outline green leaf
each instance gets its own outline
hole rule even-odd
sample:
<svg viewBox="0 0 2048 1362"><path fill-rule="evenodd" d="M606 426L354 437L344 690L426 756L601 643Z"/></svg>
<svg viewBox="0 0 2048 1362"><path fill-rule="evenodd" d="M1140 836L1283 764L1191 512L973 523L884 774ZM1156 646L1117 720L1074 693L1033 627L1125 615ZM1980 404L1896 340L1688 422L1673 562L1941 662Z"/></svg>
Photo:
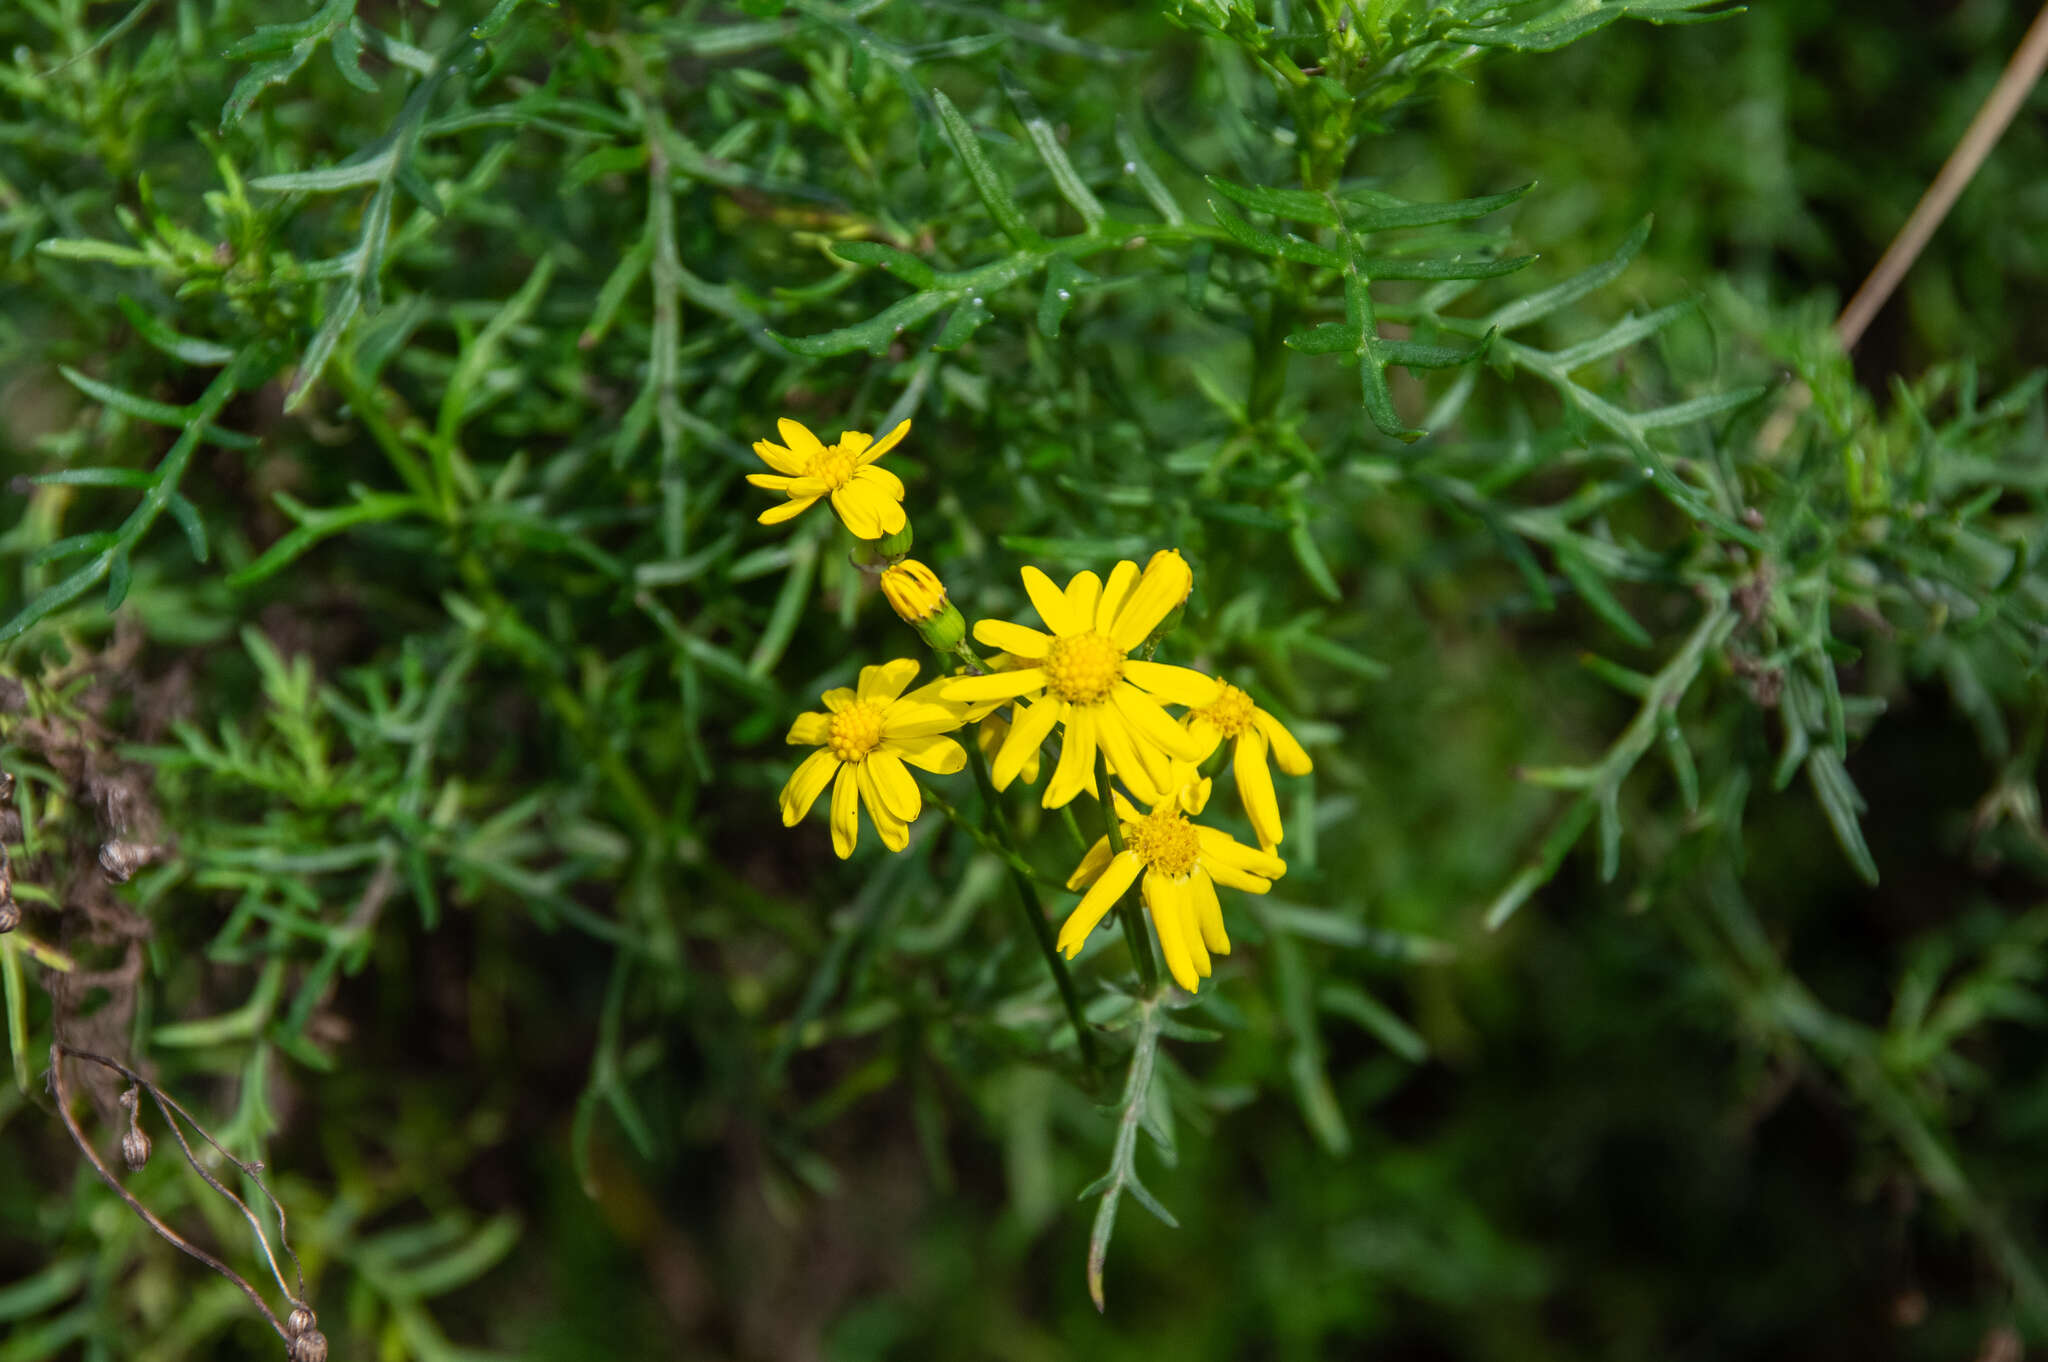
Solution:
<svg viewBox="0 0 2048 1362"><path fill-rule="evenodd" d="M878 266L894 274L916 289L931 289L939 286L939 275L926 261L894 246L878 241L853 240L831 242L831 254L851 263Z"/></svg>
<svg viewBox="0 0 2048 1362"><path fill-rule="evenodd" d="M965 167L977 193L1001 230L1019 247L1028 250L1042 249L1046 244L1044 239L1024 218L1005 184L984 156L971 126L942 91L933 91L932 98L947 137Z"/></svg>
<svg viewBox="0 0 2048 1362"><path fill-rule="evenodd" d="M1534 294L1505 304L1486 319L1486 324L1505 333L1546 316L1613 281L1624 271L1647 240L1653 219L1646 215L1607 259L1558 284Z"/></svg>
<svg viewBox="0 0 2048 1362"><path fill-rule="evenodd" d="M1208 203L1219 225L1232 240L1245 247L1261 254L1329 268L1343 268L1344 260L1337 252L1292 235L1282 237L1253 227L1224 203L1211 198Z"/></svg>
<svg viewBox="0 0 2048 1362"><path fill-rule="evenodd" d="M1260 186L1242 187L1212 174L1204 178L1211 187L1235 204L1248 210L1326 227L1339 226L1337 206L1327 196L1304 190L1279 189Z"/></svg>
<svg viewBox="0 0 2048 1362"><path fill-rule="evenodd" d="M1434 203L1415 202L1379 191L1364 189L1345 191L1342 196L1344 221L1353 232L1361 233L1428 226L1476 219L1513 204L1535 186L1533 181L1503 193L1460 200Z"/></svg>
<svg viewBox="0 0 2048 1362"><path fill-rule="evenodd" d="M999 76L1007 97L1025 129L1027 136L1045 164L1056 188L1082 219L1086 230L1093 231L1105 217L1105 210L1074 168L1061 145L1056 131L1029 95L1006 68L999 68Z"/></svg>

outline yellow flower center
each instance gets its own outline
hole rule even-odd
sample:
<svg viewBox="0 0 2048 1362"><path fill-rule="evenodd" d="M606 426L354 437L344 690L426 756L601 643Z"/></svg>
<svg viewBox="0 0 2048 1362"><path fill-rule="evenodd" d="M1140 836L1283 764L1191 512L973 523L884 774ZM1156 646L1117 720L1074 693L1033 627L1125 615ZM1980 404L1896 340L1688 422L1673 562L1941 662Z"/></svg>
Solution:
<svg viewBox="0 0 2048 1362"><path fill-rule="evenodd" d="M829 721L828 744L834 755L843 762L858 763L881 744L883 736L883 707L870 701L858 701L848 707L833 714Z"/></svg>
<svg viewBox="0 0 2048 1362"><path fill-rule="evenodd" d="M1053 642L1044 665L1051 690L1065 701L1080 704L1094 704L1106 698L1123 674L1124 652L1108 637L1093 630L1079 634L1059 637Z"/></svg>
<svg viewBox="0 0 2048 1362"><path fill-rule="evenodd" d="M1195 827L1170 805L1135 821L1122 824L1127 847L1148 866L1171 879L1183 878L1195 867L1199 852L1199 842Z"/></svg>
<svg viewBox="0 0 2048 1362"><path fill-rule="evenodd" d="M1246 691L1224 682L1218 699L1200 713L1210 721L1225 738L1236 738L1253 726L1254 702Z"/></svg>
<svg viewBox="0 0 2048 1362"><path fill-rule="evenodd" d="M820 452L811 458L805 471L808 476L819 479L825 483L828 491L837 491L851 481L856 468L854 455L843 451L839 444L824 445Z"/></svg>

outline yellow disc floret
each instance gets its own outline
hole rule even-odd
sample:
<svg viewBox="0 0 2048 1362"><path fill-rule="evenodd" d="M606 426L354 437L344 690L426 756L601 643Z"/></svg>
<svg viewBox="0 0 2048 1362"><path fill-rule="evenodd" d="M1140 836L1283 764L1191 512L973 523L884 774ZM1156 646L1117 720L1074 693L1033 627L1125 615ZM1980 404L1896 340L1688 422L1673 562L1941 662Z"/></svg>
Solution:
<svg viewBox="0 0 2048 1362"><path fill-rule="evenodd" d="M1170 804L1153 811L1140 820L1122 825L1128 848L1149 868L1173 880L1184 878L1194 867L1199 857L1200 843L1194 826Z"/></svg>
<svg viewBox="0 0 2048 1362"><path fill-rule="evenodd" d="M829 491L835 491L847 485L852 479L857 467L854 454L841 443L823 446L811 457L804 471L805 475L819 479Z"/></svg>
<svg viewBox="0 0 2048 1362"><path fill-rule="evenodd" d="M1062 699L1074 704L1091 705L1104 700L1123 677L1125 652L1101 632L1090 631L1059 637L1052 641L1044 665L1048 687Z"/></svg>
<svg viewBox="0 0 2048 1362"><path fill-rule="evenodd" d="M1213 724L1223 738L1234 739L1253 727L1255 708L1254 702L1247 692L1233 685L1222 683L1220 696L1214 703L1197 712Z"/></svg>
<svg viewBox="0 0 2048 1362"><path fill-rule="evenodd" d="M884 712L882 706L869 701L858 701L830 716L827 744L835 757L845 763L859 763L882 742Z"/></svg>

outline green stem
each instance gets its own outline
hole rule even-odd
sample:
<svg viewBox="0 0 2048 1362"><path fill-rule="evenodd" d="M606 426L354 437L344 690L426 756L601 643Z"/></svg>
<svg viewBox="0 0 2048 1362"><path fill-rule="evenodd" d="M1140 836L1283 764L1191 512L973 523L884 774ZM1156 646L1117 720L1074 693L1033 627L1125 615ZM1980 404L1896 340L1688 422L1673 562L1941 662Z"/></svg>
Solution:
<svg viewBox="0 0 2048 1362"><path fill-rule="evenodd" d="M1117 905L1116 911L1139 976L1141 996L1148 1001L1158 997L1159 977L1153 955L1149 931L1145 923L1141 906L1131 898L1128 889ZM1123 840L1111 793L1110 774L1106 755L1098 747L1096 770L1098 802L1103 818L1112 856L1122 853Z"/></svg>
<svg viewBox="0 0 2048 1362"><path fill-rule="evenodd" d="M1082 1013L1078 996L1064 957L1059 952L1035 885L1011 858L1005 861L1018 892L1020 905L1055 982L1073 1029L1083 1061L1091 1075L1099 1068L1094 1036ZM1013 858L1018 857L1015 840L991 780L986 760L972 734L964 741L976 782L997 837Z"/></svg>

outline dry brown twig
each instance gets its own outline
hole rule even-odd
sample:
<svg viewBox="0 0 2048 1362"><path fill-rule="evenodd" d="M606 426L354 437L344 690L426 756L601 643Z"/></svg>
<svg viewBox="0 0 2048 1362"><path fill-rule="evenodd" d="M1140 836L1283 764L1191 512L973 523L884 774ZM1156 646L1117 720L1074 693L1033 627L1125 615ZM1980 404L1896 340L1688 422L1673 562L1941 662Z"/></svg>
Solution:
<svg viewBox="0 0 2048 1362"><path fill-rule="evenodd" d="M111 1058L58 1043L52 1044L49 1080L57 1112L72 1139L98 1174L145 1224L173 1247L209 1267L238 1286L286 1344L289 1362L325 1362L328 1345L306 1300L302 1269L289 1244L284 1207L261 1177L262 1164L235 1158L181 1105L145 1077ZM132 1172L145 1165L152 1145L140 1125L140 1092L148 1093L177 1142L187 1163L215 1192L234 1204L249 1224L262 1248L272 1276L292 1307L281 1322L257 1288L219 1258L195 1245L157 1216L124 1186L87 1138L72 1112L72 1097L65 1080L66 1059L97 1065L126 1079L130 1086L120 1098L130 1124L122 1140L122 1153ZM179 1123L180 1118L225 1160L251 1179L277 1214L277 1244L292 1264L295 1287L287 1284L259 1215L238 1195L222 1183L198 1158Z"/></svg>
<svg viewBox="0 0 2048 1362"><path fill-rule="evenodd" d="M1871 323L1895 291L2018 112L2048 66L2048 5L2044 5L2023 37L2003 72L1919 202L1834 324L1835 334L1844 351L1853 350ZM1796 421L1812 402L1812 390L1802 381L1793 383L1759 433L1759 447L1769 454L1781 447Z"/></svg>

